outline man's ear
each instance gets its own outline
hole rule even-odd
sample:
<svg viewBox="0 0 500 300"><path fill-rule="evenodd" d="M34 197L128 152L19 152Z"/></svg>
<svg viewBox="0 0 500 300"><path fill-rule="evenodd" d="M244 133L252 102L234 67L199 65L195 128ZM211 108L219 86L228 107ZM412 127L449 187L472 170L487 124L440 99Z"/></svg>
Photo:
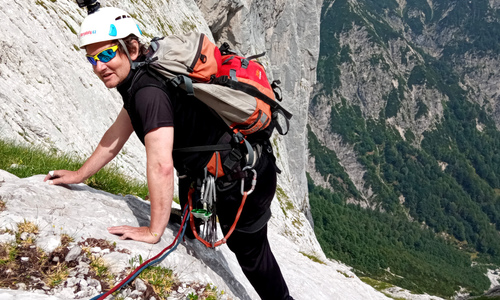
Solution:
<svg viewBox="0 0 500 300"><path fill-rule="evenodd" d="M132 46L130 50L129 49L131 59L133 60L137 59L140 53L139 52L140 46L138 41L134 40L132 40Z"/></svg>

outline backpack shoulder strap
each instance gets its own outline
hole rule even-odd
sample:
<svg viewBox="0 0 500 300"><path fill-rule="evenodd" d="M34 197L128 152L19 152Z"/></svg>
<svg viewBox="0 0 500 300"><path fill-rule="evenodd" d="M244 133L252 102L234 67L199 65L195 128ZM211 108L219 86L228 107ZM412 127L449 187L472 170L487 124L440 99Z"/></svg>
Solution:
<svg viewBox="0 0 500 300"><path fill-rule="evenodd" d="M278 110L282 111L282 115L286 117L287 119L291 119L293 115L285 109L277 102L267 96L261 92L256 88L250 85L233 80L227 76L221 76L216 78L215 78L213 82L221 85L230 87L230 88L242 91L254 97L256 97L262 100L267 104L274 110Z"/></svg>

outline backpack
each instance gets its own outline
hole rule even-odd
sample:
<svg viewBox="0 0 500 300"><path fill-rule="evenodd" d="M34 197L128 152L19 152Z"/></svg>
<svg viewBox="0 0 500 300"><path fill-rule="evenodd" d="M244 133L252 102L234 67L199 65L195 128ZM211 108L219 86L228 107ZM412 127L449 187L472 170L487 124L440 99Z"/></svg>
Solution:
<svg viewBox="0 0 500 300"><path fill-rule="evenodd" d="M153 39L145 61L136 63L134 67L145 67L175 86L184 89L189 95L194 96L215 111L228 126L233 134L232 139L237 143L245 145L248 154L247 167L254 161L252 146L246 139L250 136L255 136L258 132L259 138L269 139L275 127L282 136L288 132L289 124L292 114L283 108L277 101L281 101L281 91L278 85L280 81L269 82L263 66L255 60L266 53L248 57L238 56L231 50L226 42L219 48L202 33L193 32L182 35L174 35ZM217 178L225 175L223 164L218 151L231 150L227 145L207 145L176 150L185 152L208 151L215 152L207 167L209 172ZM286 125L286 132L278 121L278 115L283 115ZM230 163L226 163L226 170L231 168Z"/></svg>

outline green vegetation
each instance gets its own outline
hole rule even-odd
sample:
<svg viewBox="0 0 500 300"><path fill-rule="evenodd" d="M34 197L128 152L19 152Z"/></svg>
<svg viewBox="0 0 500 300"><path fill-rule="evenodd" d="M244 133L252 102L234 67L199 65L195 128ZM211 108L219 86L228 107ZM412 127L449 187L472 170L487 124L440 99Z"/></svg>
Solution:
<svg viewBox="0 0 500 300"><path fill-rule="evenodd" d="M39 231L38 227L35 223L25 220L17 224L18 229L13 233L16 237L14 242L8 243L0 243L0 288L18 289L17 284L22 283L31 288L39 287L40 283L31 279L35 277L40 279L48 286L52 288L60 284L68 277L70 267L68 263L64 261L63 247L67 246L67 235L61 235L61 246L54 250L50 257L41 249L34 244ZM51 260L57 256L63 259L61 263ZM29 234L22 238L24 233Z"/></svg>
<svg viewBox="0 0 500 300"><path fill-rule="evenodd" d="M388 213L366 210L354 205L346 205L346 199L360 197L333 152L321 146L313 134L309 132L309 148L316 161L316 169L325 176L329 175L329 181L335 193L315 186L310 182L310 198L316 233L325 253L329 256L347 263L361 272L414 291L450 296L461 286L477 294L488 288L488 280L484 275L484 267L470 268L472 254L477 253L479 262L499 264L500 260L500 243L497 232L500 222L500 199L493 188L498 188L499 182L495 174L500 171L499 143L500 136L486 116L474 111L478 108L465 101L453 101L446 111L447 121L437 130L426 135L420 150L400 137L398 132L380 122L364 119L359 108L340 104L332 108L331 130L341 135L344 141L354 146L359 161L366 169L364 180L376 195L371 201L378 208ZM488 125L482 133L476 130L474 123L464 121L479 118ZM447 162L448 166L444 173L437 161ZM465 116L462 122L455 120L457 111ZM448 240L439 239L437 233L446 233ZM388 267L396 276L390 276L384 271ZM470 269L465 276L459 268ZM404 204L400 205L400 194L404 197ZM413 222L409 221L407 214L412 218Z"/></svg>
<svg viewBox="0 0 500 300"><path fill-rule="evenodd" d="M385 282L376 280L368 277L360 277L361 280L366 283L370 285L376 289L377 290L383 293L390 298L397 300L405 300L405 298L394 298L390 295L388 294L383 291L387 289L392 287L394 286Z"/></svg>
<svg viewBox="0 0 500 300"><path fill-rule="evenodd" d="M164 268L157 266L152 266L145 269L138 277L151 285L153 289L160 299L167 299L167 298L174 288L179 287L179 281L174 275L172 270Z"/></svg>
<svg viewBox="0 0 500 300"><path fill-rule="evenodd" d="M390 12L398 7L397 1L390 0L358 1L360 7L352 8L348 0L328 0L323 3L321 19L320 38L322 42L320 44L320 51L318 63L318 81L322 83L324 92L328 95L332 95L341 84L340 79L340 71L339 67L342 63L352 61L351 55L356 55L355 51L363 51L359 49L350 49L348 45L341 46L338 33L343 32L348 32L355 26L363 27L367 31L370 36L370 42L378 43L386 47L389 40L398 37L397 33L379 16ZM381 63L381 68L387 70L389 67L382 57L376 55L369 61L373 64Z"/></svg>
<svg viewBox="0 0 500 300"><path fill-rule="evenodd" d="M415 222L411 222L402 214L393 215L377 211L365 209L353 204L333 203L322 195L332 193L319 187L315 187L309 179L311 208L315 223L315 233L326 255L339 260L355 268L357 274L374 278L420 293L427 293L448 297L461 287L466 287L474 293L479 294L489 286L489 281L485 275L485 267L480 265L471 268L471 257L449 242L436 236L432 230L424 228Z"/></svg>
<svg viewBox="0 0 500 300"><path fill-rule="evenodd" d="M280 203L280 206L285 216L288 216L287 211L291 210L294 208L293 204L290 200L288 196L281 187L277 186L276 193L277 198Z"/></svg>
<svg viewBox="0 0 500 300"><path fill-rule="evenodd" d="M38 174L46 174L51 170L63 169L72 170L76 170L82 165L83 161L79 158L72 156L61 154L57 154L56 150L46 151L38 147L29 147L17 145L16 144L0 140L0 168L22 178L32 176ZM130 194L135 195L144 199L148 193L147 184L130 179L125 176L120 174L117 167L106 167L93 176L86 180L85 184L97 189L103 190L115 194Z"/></svg>
<svg viewBox="0 0 500 300"><path fill-rule="evenodd" d="M300 251L300 253L316 263L325 264L324 262L315 255L312 254L308 254L304 252Z"/></svg>
<svg viewBox="0 0 500 300"><path fill-rule="evenodd" d="M485 274L486 268L497 268L500 264L500 174L500 134L488 111L469 99L459 80L465 76L456 72L457 57L469 51L479 58L485 53L495 55L500 53L500 22L498 12L488 9L488 0L468 1L434 1L431 8L426 0L408 1L402 11L396 0L365 0L354 3L342 0L324 2L321 18L321 40L317 76L322 88L315 96L334 96L341 101L332 106L330 131L341 136L342 142L352 147L358 162L364 169L363 191L358 191L340 162L335 152L323 146L310 129L308 138L310 154L315 157L315 168L330 185L330 189L316 187L308 175L310 198L316 233L327 256L340 260L354 267L358 274L411 290L449 297L463 287L474 295L480 295L490 286ZM342 64L355 64L357 54L367 56L370 66L398 80L397 88L392 88L382 99L387 105L379 112L379 119L366 119L355 99L344 99L339 92ZM406 124L426 119L430 113L428 99L415 98L416 112L411 121L406 114L400 114L405 97L415 86L438 90L444 97L432 101L441 101L444 107L444 116L431 130L418 137L409 129L401 133L386 122L389 117L401 116ZM444 51L438 59L419 48L417 40L429 38L419 35L437 28L442 32L453 31L453 36L442 45ZM371 50L373 44L391 54L393 44L390 40L407 40L409 46L400 47L401 63L407 66L409 60L416 65L408 74L389 69L388 56L362 50ZM353 45L341 44L339 37L348 34L354 27L368 34L363 48L352 49ZM404 35L391 28L385 20L402 20ZM351 82L350 90L363 88L364 81ZM410 46L420 54L418 60L410 52ZM368 203L371 209L362 208L354 203ZM369 189L374 194L367 199L363 196ZM314 97L311 106L316 104Z"/></svg>
<svg viewBox="0 0 500 300"><path fill-rule="evenodd" d="M323 18L329 20L329 26L321 26L320 33L320 39L330 41L327 43L320 43L320 55L318 63L318 81L326 84L325 90L332 92L336 88L340 87L340 71L339 66L341 62L340 54L341 50L340 44L337 36L335 36L335 32L339 32L339 28L345 28L346 32L351 26L352 22L358 19L356 14L349 13L348 4L346 0L338 0L340 1L335 1L329 9L322 12ZM344 14L338 14L338 11L342 11L347 12ZM323 6L326 7L326 2Z"/></svg>
<svg viewBox="0 0 500 300"><path fill-rule="evenodd" d="M63 21L73 34L78 35L78 34L74 28L66 21L64 19L60 19Z"/></svg>

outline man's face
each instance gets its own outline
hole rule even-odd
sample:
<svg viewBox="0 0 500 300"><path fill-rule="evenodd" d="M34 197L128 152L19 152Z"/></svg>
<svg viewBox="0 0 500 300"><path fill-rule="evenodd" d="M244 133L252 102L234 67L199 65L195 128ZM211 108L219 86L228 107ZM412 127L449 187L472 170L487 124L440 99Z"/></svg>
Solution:
<svg viewBox="0 0 500 300"><path fill-rule="evenodd" d="M109 61L104 63L98 59L96 65L93 65L93 70L96 75L101 79L107 88L114 88L125 79L128 75L130 71L130 64L126 54L117 49L116 56ZM88 45L87 44L86 49L87 55L91 55L93 56L110 47L116 45L116 42L106 41Z"/></svg>

